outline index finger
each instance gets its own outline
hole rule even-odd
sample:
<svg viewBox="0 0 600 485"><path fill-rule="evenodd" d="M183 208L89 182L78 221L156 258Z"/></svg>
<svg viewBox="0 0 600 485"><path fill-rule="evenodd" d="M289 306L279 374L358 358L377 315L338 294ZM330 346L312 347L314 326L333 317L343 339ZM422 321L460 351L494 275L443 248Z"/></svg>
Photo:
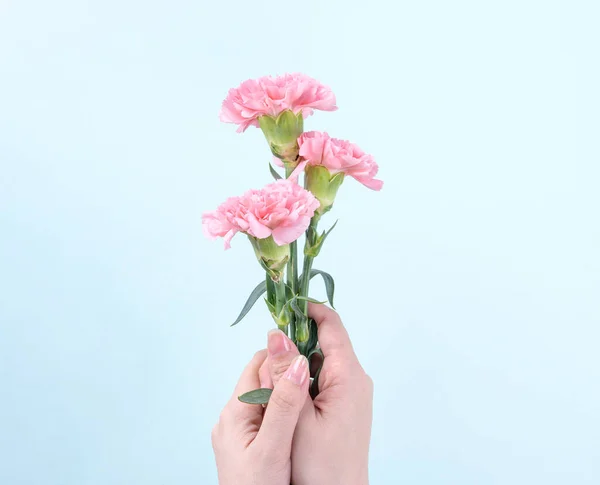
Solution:
<svg viewBox="0 0 600 485"><path fill-rule="evenodd" d="M358 360L355 354L348 334L340 319L339 315L333 310L321 304L308 303L308 315L316 322L318 330L318 341L324 356L335 355L347 359Z"/></svg>
<svg viewBox="0 0 600 485"><path fill-rule="evenodd" d="M246 418L250 419L262 414L262 407L247 404L239 401L238 397L247 392L256 389L260 387L260 382L258 373L260 368L267 356L266 350L262 350L257 352L242 373L237 384L234 392L227 406L234 414L240 418Z"/></svg>

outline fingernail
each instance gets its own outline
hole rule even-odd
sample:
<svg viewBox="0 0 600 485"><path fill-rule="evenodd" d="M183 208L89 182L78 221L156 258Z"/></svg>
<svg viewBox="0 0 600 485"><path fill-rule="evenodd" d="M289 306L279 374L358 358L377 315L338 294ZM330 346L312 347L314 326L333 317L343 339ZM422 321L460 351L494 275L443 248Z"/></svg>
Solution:
<svg viewBox="0 0 600 485"><path fill-rule="evenodd" d="M302 354L293 360L290 366L286 371L283 376L286 379L290 380L296 385L300 386L304 383L308 376L308 360Z"/></svg>
<svg viewBox="0 0 600 485"><path fill-rule="evenodd" d="M268 341L267 346L269 355L274 356L281 353L286 352L292 349L292 344L288 337L279 329L275 329L268 332Z"/></svg>

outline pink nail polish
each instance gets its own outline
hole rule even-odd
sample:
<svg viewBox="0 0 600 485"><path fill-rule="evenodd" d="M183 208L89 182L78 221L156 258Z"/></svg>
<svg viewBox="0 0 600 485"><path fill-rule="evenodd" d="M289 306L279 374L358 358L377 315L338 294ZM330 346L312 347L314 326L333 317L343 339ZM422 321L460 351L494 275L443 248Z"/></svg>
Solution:
<svg viewBox="0 0 600 485"><path fill-rule="evenodd" d="M274 356L281 353L288 351L292 349L292 344L288 337L279 329L275 329L268 332L268 341L267 346L269 355Z"/></svg>
<svg viewBox="0 0 600 485"><path fill-rule="evenodd" d="M296 385L300 386L304 383L308 376L308 361L302 354L293 360L290 366L286 371L283 377L291 381Z"/></svg>

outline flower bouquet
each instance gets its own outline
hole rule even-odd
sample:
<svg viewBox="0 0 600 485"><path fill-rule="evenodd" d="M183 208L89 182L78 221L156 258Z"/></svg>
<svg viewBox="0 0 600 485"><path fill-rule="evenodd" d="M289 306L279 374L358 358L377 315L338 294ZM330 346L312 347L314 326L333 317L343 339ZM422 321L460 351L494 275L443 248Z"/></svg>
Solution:
<svg viewBox="0 0 600 485"><path fill-rule="evenodd" d="M250 126L260 127L267 140L276 166L285 171L284 177L269 162L269 170L275 181L258 190L250 190L241 196L229 198L214 211L202 215L203 232L210 238L223 237L226 250L230 247L231 238L239 232L247 235L266 277L255 287L232 326L240 322L260 297L266 293L265 302L277 326L290 337L310 363L312 381L310 390L313 397L318 394L318 375L324 359L318 345L316 326L307 315L307 303L314 300L309 297L309 283L316 275L323 278L329 303L333 306L334 278L329 274L312 266L335 223L325 232L318 227L323 216L331 210L337 193L345 178L349 176L372 190L381 190L383 182L375 178L378 168L373 157L348 141L332 138L325 132L304 132L304 120L316 110L337 111L336 98L330 88L303 74L296 73L275 77L268 76L243 82L239 87L230 90L222 105L220 120L239 125L238 132L243 132ZM270 397L271 389L257 389L238 397L243 402L265 404ZM298 241L304 233L305 237L300 266Z"/></svg>

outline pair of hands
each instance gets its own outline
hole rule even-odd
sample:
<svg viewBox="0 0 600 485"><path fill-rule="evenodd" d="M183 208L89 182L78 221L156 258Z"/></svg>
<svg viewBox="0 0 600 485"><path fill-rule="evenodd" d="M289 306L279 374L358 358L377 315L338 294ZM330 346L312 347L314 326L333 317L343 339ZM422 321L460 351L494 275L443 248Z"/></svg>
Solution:
<svg viewBox="0 0 600 485"><path fill-rule="evenodd" d="M243 372L232 397L223 410L212 434L220 485L302 485L368 485L368 454L371 430L373 383L358 361L347 333L336 313L325 306L310 304L309 314L317 324L319 343L324 356L324 363L319 378L319 394L313 402L309 395L309 371L307 359L300 355L294 344L283 332L276 330L269 332L267 349L257 353ZM237 399L239 395L259 387L274 388L267 407L242 403Z"/></svg>

